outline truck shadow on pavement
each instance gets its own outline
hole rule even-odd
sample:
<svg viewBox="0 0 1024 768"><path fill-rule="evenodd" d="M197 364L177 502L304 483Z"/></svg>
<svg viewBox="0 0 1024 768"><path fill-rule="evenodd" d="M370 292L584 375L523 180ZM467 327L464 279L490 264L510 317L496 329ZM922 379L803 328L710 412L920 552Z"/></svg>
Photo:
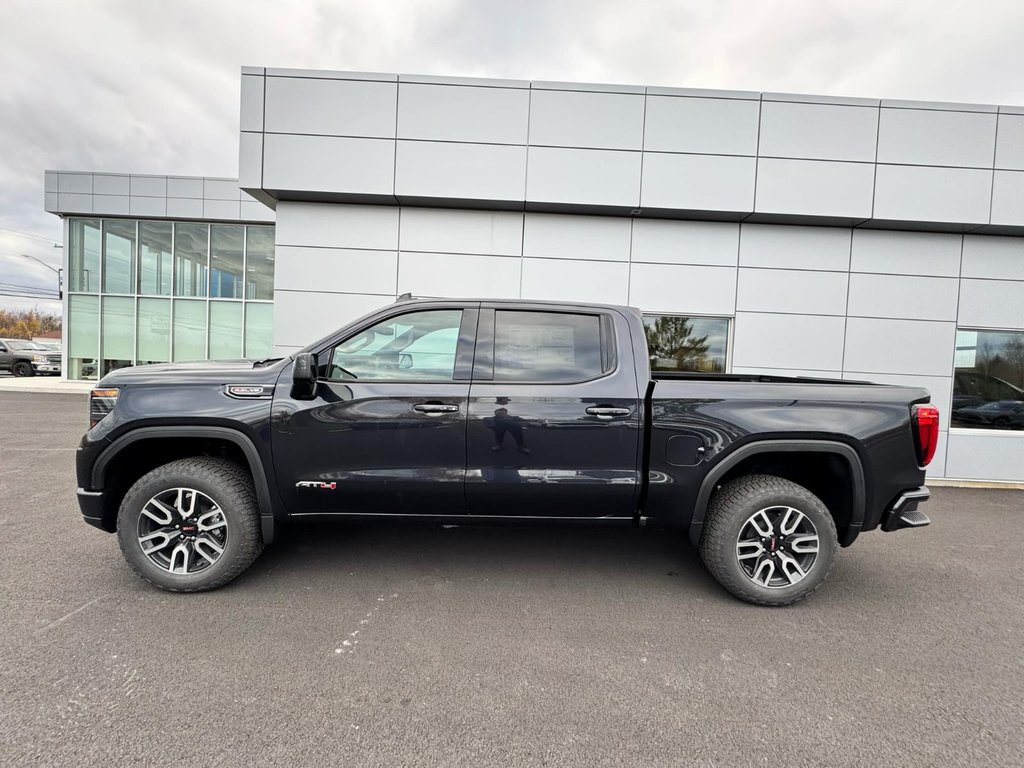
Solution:
<svg viewBox="0 0 1024 768"><path fill-rule="evenodd" d="M265 581L286 583L299 578L307 585L332 586L341 575L374 576L387 579L478 579L574 581L584 577L594 583L629 584L632 588L663 587L667 584L728 598L705 570L697 550L680 533L614 526L539 524L446 526L422 523L357 523L317 521L289 525L262 554L250 570L235 582L240 588L252 588Z"/></svg>
<svg viewBox="0 0 1024 768"><path fill-rule="evenodd" d="M334 594L369 584L396 586L487 583L491 587L534 589L539 595L550 589L605 591L611 600L627 593L633 599L665 594L735 606L743 605L717 584L704 567L698 551L682 533L624 527L551 524L479 524L448 526L432 523L312 521L287 525L249 570L224 589L274 593L306 591ZM824 590L836 604L853 605L907 597L902 594L920 584L911 573L917 565L904 567L885 558L885 568L879 568L878 555L862 547L858 553L840 552Z"/></svg>

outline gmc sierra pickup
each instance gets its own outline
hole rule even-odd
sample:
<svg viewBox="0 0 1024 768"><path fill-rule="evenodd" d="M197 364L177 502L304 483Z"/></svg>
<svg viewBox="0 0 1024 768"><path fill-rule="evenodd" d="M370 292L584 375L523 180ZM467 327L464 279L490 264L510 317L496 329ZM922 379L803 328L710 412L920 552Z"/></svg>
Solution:
<svg viewBox="0 0 1024 768"><path fill-rule="evenodd" d="M938 439L938 416L926 390L846 381L746 375L651 373L642 317L636 309L614 306L515 301L402 299L286 358L258 361L153 365L116 370L105 377L90 394L90 427L77 452L78 498L87 523L117 534L124 557L138 574L164 590L199 591L224 585L249 567L282 521L329 516L411 518L456 523L519 519L648 525L685 532L718 582L738 598L767 606L794 603L822 585L838 552L867 530L891 531L928 524L917 505L929 496L923 480Z"/></svg>

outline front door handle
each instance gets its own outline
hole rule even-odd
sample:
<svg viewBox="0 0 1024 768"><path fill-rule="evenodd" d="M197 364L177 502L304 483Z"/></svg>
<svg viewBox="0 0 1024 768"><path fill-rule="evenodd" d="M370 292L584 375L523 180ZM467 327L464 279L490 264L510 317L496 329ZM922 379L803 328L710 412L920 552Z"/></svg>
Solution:
<svg viewBox="0 0 1024 768"><path fill-rule="evenodd" d="M600 419L605 420L609 420L618 416L628 416L632 412L629 408L605 406L591 406L585 409L587 414L596 416Z"/></svg>
<svg viewBox="0 0 1024 768"><path fill-rule="evenodd" d="M460 410L459 405L452 404L432 403L421 403L412 406L414 411L428 415L433 416L449 413L454 413Z"/></svg>

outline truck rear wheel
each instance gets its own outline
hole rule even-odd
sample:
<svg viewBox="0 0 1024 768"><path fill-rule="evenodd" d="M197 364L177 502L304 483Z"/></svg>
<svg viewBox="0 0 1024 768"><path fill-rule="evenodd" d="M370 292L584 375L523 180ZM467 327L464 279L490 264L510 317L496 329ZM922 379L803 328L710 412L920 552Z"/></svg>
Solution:
<svg viewBox="0 0 1024 768"><path fill-rule="evenodd" d="M802 599L822 585L829 574L838 548L837 534L833 518L821 500L804 487L783 478L769 475L748 475L731 480L715 493L710 503L700 542L701 556L712 575L732 594L748 602L769 606L789 605Z"/></svg>
<svg viewBox="0 0 1024 768"><path fill-rule="evenodd" d="M239 465L224 459L208 457L191 457L170 462L144 475L126 493L119 508L117 529L120 548L129 565L144 579L165 590L179 592L205 591L219 587L234 579L251 565L262 549L259 509L251 476Z"/></svg>

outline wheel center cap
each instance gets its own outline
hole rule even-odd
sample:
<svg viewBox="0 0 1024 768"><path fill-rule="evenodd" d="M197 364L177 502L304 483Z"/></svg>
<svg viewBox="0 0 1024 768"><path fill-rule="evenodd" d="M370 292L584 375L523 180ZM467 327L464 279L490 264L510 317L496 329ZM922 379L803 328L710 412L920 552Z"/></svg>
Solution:
<svg viewBox="0 0 1024 768"><path fill-rule="evenodd" d="M197 525L192 523L186 523L181 526L181 533L190 535L196 533L198 529Z"/></svg>
<svg viewBox="0 0 1024 768"><path fill-rule="evenodd" d="M768 548L769 552L775 552L777 548L778 544L777 538L773 535L768 542Z"/></svg>

